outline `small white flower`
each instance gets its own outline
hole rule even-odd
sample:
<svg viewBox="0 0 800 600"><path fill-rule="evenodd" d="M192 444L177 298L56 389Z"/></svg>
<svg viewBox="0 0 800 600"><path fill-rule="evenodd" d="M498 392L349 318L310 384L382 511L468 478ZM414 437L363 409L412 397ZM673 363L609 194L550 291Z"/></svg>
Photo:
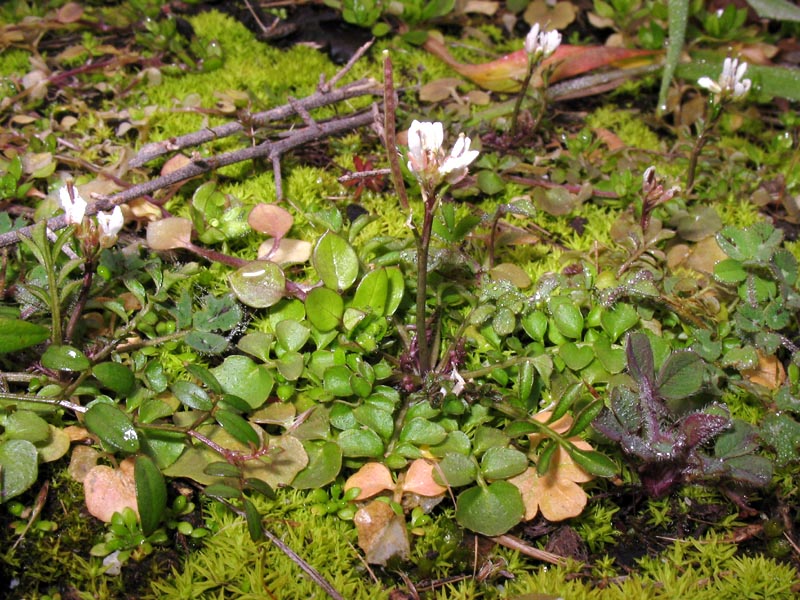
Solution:
<svg viewBox="0 0 800 600"><path fill-rule="evenodd" d="M113 210L109 213L101 212L97 212L97 221L100 228L101 243L111 241L112 245L124 223L124 218L121 210L119 206L115 206Z"/></svg>
<svg viewBox="0 0 800 600"><path fill-rule="evenodd" d="M428 172L437 167L437 163L443 141L443 126L441 122L420 122L414 119L408 133L409 154L408 168L417 175Z"/></svg>
<svg viewBox="0 0 800 600"><path fill-rule="evenodd" d="M67 225L76 225L82 223L87 206L86 202L80 195L74 187L72 187L72 195L67 185L59 189L59 203L65 214Z"/></svg>
<svg viewBox="0 0 800 600"><path fill-rule="evenodd" d="M526 37L524 44L526 52L531 56L532 60L537 60L546 58L553 54L560 45L562 40L561 34L555 30L547 32L542 31L539 24L535 23Z"/></svg>
<svg viewBox="0 0 800 600"><path fill-rule="evenodd" d="M468 166L480 153L476 150L470 150L471 139L461 133L450 153L446 155L442 147L444 135L442 122L421 122L414 120L408 132L408 167L415 175L422 185L430 191L445 180L452 184L460 180L466 175Z"/></svg>
<svg viewBox="0 0 800 600"><path fill-rule="evenodd" d="M729 57L724 60L722 72L717 82L708 77L701 77L698 81L698 85L721 97L731 96L735 101L745 96L751 88L752 83L750 79L745 79L744 76L747 70L748 66L746 62L739 63L738 59L733 59Z"/></svg>

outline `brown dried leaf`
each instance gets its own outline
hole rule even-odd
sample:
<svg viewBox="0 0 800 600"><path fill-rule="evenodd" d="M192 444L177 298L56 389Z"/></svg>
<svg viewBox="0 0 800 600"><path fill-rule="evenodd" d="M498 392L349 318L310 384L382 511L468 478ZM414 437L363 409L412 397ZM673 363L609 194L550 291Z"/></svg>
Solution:
<svg viewBox="0 0 800 600"><path fill-rule="evenodd" d="M433 476L433 471L436 465L423 459L417 459L412 462L407 471L403 483L403 491L410 493L417 494L421 496L432 497L442 495L448 490L434 481Z"/></svg>
<svg viewBox="0 0 800 600"><path fill-rule="evenodd" d="M69 2L63 6L57 11L56 16L57 21L64 24L73 23L81 19L83 15L84 9L80 4L73 2Z"/></svg>
<svg viewBox="0 0 800 600"><path fill-rule="evenodd" d="M385 465L375 462L371 462L365 464L355 473L346 480L344 487L345 491L357 487L361 490L355 500L360 501L376 495L386 490L394 490L395 484L389 470Z"/></svg>
<svg viewBox="0 0 800 600"><path fill-rule="evenodd" d="M112 515L116 512L120 512L128 507L138 514L134 476L134 462L131 457L123 461L118 469L103 465L96 466L89 471L83 481L86 505L90 514L104 522L110 522Z"/></svg>
<svg viewBox="0 0 800 600"><path fill-rule="evenodd" d="M774 390L780 387L786 379L786 373L782 363L774 355L766 356L758 352L758 365L756 368L742 371L742 375L746 377L751 382L765 387L771 390Z"/></svg>
<svg viewBox="0 0 800 600"><path fill-rule="evenodd" d="M558 2L551 6L544 0L535 0L528 5L523 17L526 23L532 26L535 22L546 26L546 30L563 29L572 23L575 19L577 12L577 8L570 2Z"/></svg>
<svg viewBox="0 0 800 600"><path fill-rule="evenodd" d="M367 563L385 565L389 559L395 556L405 561L410 555L410 546L405 522L403 518L395 513L388 503L379 500L375 500L357 511L353 520L358 532L358 544L364 550Z"/></svg>
<svg viewBox="0 0 800 600"><path fill-rule="evenodd" d="M293 217L287 210L273 204L259 203L251 211L248 217L248 223L254 230L271 236L275 238L283 238L291 228L293 224Z"/></svg>
<svg viewBox="0 0 800 600"><path fill-rule="evenodd" d="M95 467L100 456L100 453L92 447L79 445L72 450L68 472L73 480L82 483L85 479L88 473Z"/></svg>
<svg viewBox="0 0 800 600"><path fill-rule="evenodd" d="M161 172L161 176L166 176L192 163L190 158L180 153L173 156L166 161L162 167Z"/></svg>
<svg viewBox="0 0 800 600"><path fill-rule="evenodd" d="M146 236L147 243L150 248L154 250L168 250L187 247L191 245L192 222L187 219L179 217L169 217L148 224Z"/></svg>
<svg viewBox="0 0 800 600"><path fill-rule="evenodd" d="M258 260L269 260L283 267L288 265L305 263L310 259L312 251L312 244L306 241L284 238L279 240L278 246L274 249L275 239L269 239L260 244L258 251Z"/></svg>
<svg viewBox="0 0 800 600"><path fill-rule="evenodd" d="M467 0L463 10L464 13L477 13L491 16L495 14L499 7L499 3L497 2L486 0Z"/></svg>
<svg viewBox="0 0 800 600"><path fill-rule="evenodd" d="M459 98L457 87L464 82L456 78L444 78L429 82L420 88L419 99L424 102L440 102L449 98Z"/></svg>

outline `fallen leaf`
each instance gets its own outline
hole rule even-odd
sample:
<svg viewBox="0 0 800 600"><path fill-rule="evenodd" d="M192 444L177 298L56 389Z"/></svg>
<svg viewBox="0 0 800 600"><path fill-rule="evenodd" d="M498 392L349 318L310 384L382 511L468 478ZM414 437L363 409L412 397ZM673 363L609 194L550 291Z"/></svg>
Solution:
<svg viewBox="0 0 800 600"><path fill-rule="evenodd" d="M134 477L134 462L132 458L123 460L118 469L103 465L96 466L87 473L83 482L86 506L90 514L104 522L110 522L111 518L115 512L121 512L127 507L131 508L138 515L138 510Z"/></svg>
<svg viewBox="0 0 800 600"><path fill-rule="evenodd" d="M448 490L434 481L433 476L433 472L435 464L424 459L417 459L412 462L407 471L403 483L403 491L409 493L417 494L421 496L432 497L442 495Z"/></svg>
<svg viewBox="0 0 800 600"><path fill-rule="evenodd" d="M574 21L577 13L577 8L570 2L557 2L553 4L545 0L535 0L528 5L523 16L524 21L530 25L535 23L546 24L546 30L560 30L565 28Z"/></svg>
<svg viewBox="0 0 800 600"><path fill-rule="evenodd" d="M766 356L758 352L758 364L755 368L742 371L742 375L747 378L750 382L763 386L771 390L774 390L780 387L786 379L786 373L782 363L773 355Z"/></svg>
<svg viewBox="0 0 800 600"><path fill-rule="evenodd" d="M289 212L282 208L272 204L258 203L251 211L248 217L248 223L254 230L271 236L275 238L283 238L291 228L293 223L293 217Z"/></svg>
<svg viewBox="0 0 800 600"><path fill-rule="evenodd" d="M97 464L100 454L97 450L89 446L77 446L71 452L70 461L68 472L72 479L80 483L83 483L87 475Z"/></svg>
<svg viewBox="0 0 800 600"><path fill-rule="evenodd" d="M410 556L410 545L407 533L406 524L403 518L394 512L387 502L375 500L356 512L353 520L358 533L358 544L365 553L367 563L385 565L388 560L395 557L405 560Z"/></svg>
<svg viewBox="0 0 800 600"><path fill-rule="evenodd" d="M357 487L361 490L359 494L354 500L361 501L376 495L386 490L394 490L395 484L388 468L381 463L373 462L365 464L355 473L348 478L344 486L345 491Z"/></svg>
<svg viewBox="0 0 800 600"><path fill-rule="evenodd" d="M277 249L275 246L275 239L271 238L263 242L258 249L258 259L271 261L283 267L294 264L301 264L306 262L310 259L313 247L311 243L306 241L287 238L283 238L278 241Z"/></svg>

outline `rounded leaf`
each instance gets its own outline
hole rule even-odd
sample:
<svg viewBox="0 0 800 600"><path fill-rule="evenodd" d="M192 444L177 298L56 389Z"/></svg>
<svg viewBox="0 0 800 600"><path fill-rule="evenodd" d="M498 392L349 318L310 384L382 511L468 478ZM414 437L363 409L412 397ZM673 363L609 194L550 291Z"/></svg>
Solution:
<svg viewBox="0 0 800 600"><path fill-rule="evenodd" d="M127 396L133 389L135 382L135 378L133 373L127 366L113 362L104 362L96 365L92 368L92 375L105 387L113 391L122 396Z"/></svg>
<svg viewBox="0 0 800 600"><path fill-rule="evenodd" d="M375 432L369 429L348 429L339 434L337 441L344 457L378 457L382 455L384 450L383 442Z"/></svg>
<svg viewBox="0 0 800 600"><path fill-rule="evenodd" d="M152 249L157 251L184 248L191 245L192 222L188 219L180 217L170 217L148 223L146 238L148 246Z"/></svg>
<svg viewBox="0 0 800 600"><path fill-rule="evenodd" d="M341 296L333 290L322 287L311 289L308 294L305 301L307 316L312 325L322 332L332 331L338 326L342 318L344 311L344 302Z"/></svg>
<svg viewBox="0 0 800 600"><path fill-rule="evenodd" d="M36 447L30 442L26 440L9 440L0 445L0 469L2 473L0 480L0 504L23 493L36 482L38 474L38 463Z"/></svg>
<svg viewBox="0 0 800 600"><path fill-rule="evenodd" d="M293 218L291 214L283 208L272 204L258 203L251 211L248 217L248 224L256 231L266 234L275 238L283 238L291 228L293 223Z"/></svg>
<svg viewBox="0 0 800 600"><path fill-rule="evenodd" d="M436 482L451 487L459 487L470 484L475 480L477 472L476 464L469 457L459 453L447 453L440 462L438 468L433 472L433 477Z"/></svg>
<svg viewBox="0 0 800 600"><path fill-rule="evenodd" d="M312 263L324 285L331 289L341 291L348 289L356 280L359 270L359 263L357 254L350 244L342 237L328 230L318 241L312 255Z"/></svg>
<svg viewBox="0 0 800 600"><path fill-rule="evenodd" d="M506 479L522 473L528 466L529 462L527 456L516 449L504 447L494 447L486 451L481 460L481 471L484 477L491 480L498 479Z"/></svg>
<svg viewBox="0 0 800 600"><path fill-rule="evenodd" d="M262 406L271 393L274 383L274 378L269 369L256 363L248 357L240 355L227 356L222 364L210 370L217 379L225 392L238 397L246 402L254 409Z"/></svg>
<svg viewBox="0 0 800 600"><path fill-rule="evenodd" d="M584 323L584 318L579 308L572 303L571 299L562 297L552 299L550 306L552 316L559 333L568 338L575 339L579 339L583 331Z"/></svg>
<svg viewBox="0 0 800 600"><path fill-rule="evenodd" d="M274 305L284 297L286 290L286 280L283 271L277 264L266 261L254 261L243 266L229 276L228 280L232 290L240 301L244 304L256 308L267 308Z"/></svg>
<svg viewBox="0 0 800 600"><path fill-rule="evenodd" d="M54 345L50 345L41 357L41 363L44 367L55 370L74 372L87 370L91 365L88 359L79 349L66 345L60 346Z"/></svg>
<svg viewBox="0 0 800 600"><path fill-rule="evenodd" d="M512 484L505 481L497 481L486 487L473 487L459 494L457 499L456 518L459 524L471 530L487 536L497 536L506 532L521 521L525 513L525 509L519 489Z"/></svg>
<svg viewBox="0 0 800 600"><path fill-rule="evenodd" d="M316 489L328 484L334 480L341 470L342 462L342 451L339 445L330 441L315 440L302 442L307 453L309 462L305 469L299 472L293 481L291 486L297 489Z"/></svg>

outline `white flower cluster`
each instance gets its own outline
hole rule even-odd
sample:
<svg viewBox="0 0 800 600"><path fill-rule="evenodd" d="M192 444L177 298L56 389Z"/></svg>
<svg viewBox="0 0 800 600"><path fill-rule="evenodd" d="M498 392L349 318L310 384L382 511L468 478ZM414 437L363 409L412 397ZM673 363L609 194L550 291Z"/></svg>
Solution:
<svg viewBox="0 0 800 600"><path fill-rule="evenodd" d="M561 34L556 30L547 32L542 31L539 24L535 23L526 37L524 44L525 50L533 61L537 61L548 57L553 54L560 45L562 40Z"/></svg>
<svg viewBox="0 0 800 600"><path fill-rule="evenodd" d="M717 82L708 77L701 77L698 81L698 85L721 97L731 96L733 100L737 100L745 96L751 88L752 83L750 79L743 79L748 66L746 62L739 63L738 59L733 59L729 57L724 60L722 72Z"/></svg>
<svg viewBox="0 0 800 600"><path fill-rule="evenodd" d="M82 224L87 206L87 202L83 199L74 187L70 190L67 185L59 189L59 203L65 214L67 225L78 225ZM124 217L119 206L115 206L111 212L98 212L96 216L100 231L100 242L103 247L108 247L115 242L118 234L124 224Z"/></svg>
<svg viewBox="0 0 800 600"><path fill-rule="evenodd" d="M442 147L444 136L442 122L420 122L414 119L408 131L408 167L415 175L423 187L429 192L444 181L452 184L462 179L467 173L467 167L478 157L479 151L470 149L471 140L461 132L451 152L447 155Z"/></svg>

